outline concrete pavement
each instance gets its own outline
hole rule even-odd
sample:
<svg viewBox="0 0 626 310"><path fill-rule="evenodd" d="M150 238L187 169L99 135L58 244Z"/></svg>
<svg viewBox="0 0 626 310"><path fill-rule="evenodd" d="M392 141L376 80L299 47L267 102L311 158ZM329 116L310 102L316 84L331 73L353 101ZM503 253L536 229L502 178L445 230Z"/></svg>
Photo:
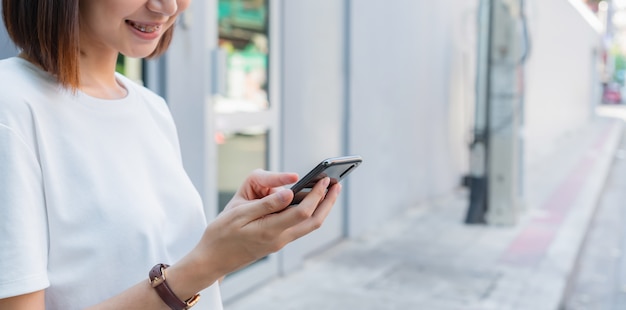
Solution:
<svg viewBox="0 0 626 310"><path fill-rule="evenodd" d="M550 154L538 164L527 168L525 209L516 227L469 226L462 223L468 204L468 193L462 189L449 195L409 209L380 229L358 238L346 240L320 255L309 259L302 270L276 280L224 307L228 310L264 309L431 309L435 310L460 309L558 309L560 305L579 252L623 130L623 122L598 116L591 124L558 143Z"/></svg>
<svg viewBox="0 0 626 310"><path fill-rule="evenodd" d="M590 309L613 310L619 310L626 309L626 203L626 136L622 136L621 144L615 155L615 159L605 185L578 261L576 274L570 284L564 305L564 310L586 310Z"/></svg>

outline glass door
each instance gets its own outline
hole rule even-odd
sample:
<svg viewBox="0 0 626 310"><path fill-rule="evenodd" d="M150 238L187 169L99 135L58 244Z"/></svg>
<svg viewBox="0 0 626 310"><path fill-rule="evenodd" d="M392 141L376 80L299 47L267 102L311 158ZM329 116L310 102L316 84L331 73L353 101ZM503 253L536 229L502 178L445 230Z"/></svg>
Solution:
<svg viewBox="0 0 626 310"><path fill-rule="evenodd" d="M268 159L269 131L272 126L268 92L269 78L268 70L269 54L268 8L267 0L219 0L218 7L219 50L216 54L216 70L221 70L214 102L214 109L216 117L216 126L215 141L218 147L218 169L219 205L221 211L247 175L256 168L269 169Z"/></svg>
<svg viewBox="0 0 626 310"><path fill-rule="evenodd" d="M216 160L217 173L218 211L222 210L246 177L255 169L278 170L278 102L275 79L277 71L271 60L276 58L274 47L275 43L271 25L273 0L219 0L217 21L218 31L217 49L213 56L214 86L213 104L214 118L214 141L217 149ZM223 299L227 302L235 296L263 283L278 273L278 261L275 255L271 255L242 270L227 276L222 284Z"/></svg>

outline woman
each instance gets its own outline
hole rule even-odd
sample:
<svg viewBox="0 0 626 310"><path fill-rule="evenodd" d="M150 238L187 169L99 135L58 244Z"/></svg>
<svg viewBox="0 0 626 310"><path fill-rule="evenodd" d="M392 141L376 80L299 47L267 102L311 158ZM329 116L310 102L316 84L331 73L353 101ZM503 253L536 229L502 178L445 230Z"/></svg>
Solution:
<svg viewBox="0 0 626 310"><path fill-rule="evenodd" d="M0 61L0 270L0 309L186 309L196 302L198 292L203 291L197 309L218 309L222 307L216 282L223 276L275 251L320 226L335 202L341 186L335 185L326 192L328 178L322 180L297 208L287 208L294 193L281 187L297 181L297 174L253 171L226 208L212 224L205 225L201 199L183 170L174 123L163 99L114 72L118 52L130 57L156 56L164 52L170 42L176 17L188 7L190 0L2 0L3 18L12 39L21 50L20 56Z"/></svg>

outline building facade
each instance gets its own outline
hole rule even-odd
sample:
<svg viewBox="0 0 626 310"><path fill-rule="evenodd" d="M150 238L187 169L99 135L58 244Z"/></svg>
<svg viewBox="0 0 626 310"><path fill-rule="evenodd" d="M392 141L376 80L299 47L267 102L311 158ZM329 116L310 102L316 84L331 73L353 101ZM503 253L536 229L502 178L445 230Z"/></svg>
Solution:
<svg viewBox="0 0 626 310"><path fill-rule="evenodd" d="M214 7L238 1L193 2L191 24L177 36L175 47L166 57L166 94L179 125L185 159L191 174L207 202L208 214L217 215L222 197L242 179L246 172L264 162L266 169L305 172L324 157L359 153L364 159L363 165L346 180L343 195L323 227L313 234L291 244L282 251L226 279L223 290L227 300L275 276L286 274L300 266L305 258L322 250L342 239L358 236L374 229L407 209L454 190L469 169L469 152L474 114L478 1L450 0L437 1L335 0L267 1L247 1L265 7L267 60L267 106L257 111L220 110L215 107L234 94L228 83L233 81L232 44L220 33L226 18ZM525 101L522 109L524 126L520 133L525 141L523 165L532 165L559 143L559 138L585 125L591 117L597 96L597 63L601 29L568 0L547 2L526 0L527 20L532 43L525 75ZM264 136L256 146L265 146L255 157L264 156L261 162L228 155L229 141L256 131ZM228 169L227 175L245 166L231 182L218 170ZM242 154L242 149L231 148L232 154Z"/></svg>
<svg viewBox="0 0 626 310"><path fill-rule="evenodd" d="M6 58L9 57L14 56L18 53L15 47L10 40L4 26L0 26L0 59ZM0 16L2 12L2 9L0 6Z"/></svg>
<svg viewBox="0 0 626 310"><path fill-rule="evenodd" d="M355 237L375 229L407 209L453 191L468 171L475 98L477 1L457 0L422 1L406 0L196 0L178 22L174 41L168 53L160 59L145 62L121 59L120 66L124 72L166 98L177 123L185 167L204 200L209 220L216 216L247 174L255 168L305 173L323 158L360 153L365 162L345 182L341 198L321 229L225 279L223 289L225 300L231 300L274 277L287 274L300 267L304 260L345 238ZM525 163L530 164L539 160L560 137L586 124L591 116L596 97L596 64L599 33L568 0L548 1L529 1L528 13L533 45L525 79L527 92L524 113ZM0 57L13 55L15 51L0 31Z"/></svg>

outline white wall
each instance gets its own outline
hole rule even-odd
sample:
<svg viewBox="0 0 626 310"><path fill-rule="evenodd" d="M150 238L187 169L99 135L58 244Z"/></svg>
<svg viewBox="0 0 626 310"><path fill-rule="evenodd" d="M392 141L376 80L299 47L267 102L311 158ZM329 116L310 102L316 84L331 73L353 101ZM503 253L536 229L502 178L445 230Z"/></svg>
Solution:
<svg viewBox="0 0 626 310"><path fill-rule="evenodd" d="M346 72L345 1L331 0L282 0L283 17L282 38L282 85L282 148L283 170L299 172L302 176L324 158L344 155L346 150L345 132L346 88ZM321 229L287 246L283 252L283 271L291 270L301 264L303 257L328 245L343 237L344 225L344 196L337 204Z"/></svg>
<svg viewBox="0 0 626 310"><path fill-rule="evenodd" d="M350 25L350 112L349 143L351 152L363 154L365 161L357 176L350 179L348 226L350 234L357 235L395 215L398 211L451 191L468 168L468 148L473 117L475 68L476 12L478 1L453 0L431 1L393 0L351 0ZM600 42L598 32L568 0L542 1L527 1L532 50L526 69L525 138L525 152L526 166L540 160L561 137L585 124L590 119L595 79L593 52Z"/></svg>
<svg viewBox="0 0 626 310"><path fill-rule="evenodd" d="M475 51L475 3L464 0L421 1L405 0L363 0L351 2L350 107L349 140L351 152L363 154L364 163L350 180L348 226L350 234L357 235L372 228L406 208L450 191L459 185L461 176L467 169L467 145L473 114Z"/></svg>
<svg viewBox="0 0 626 310"><path fill-rule="evenodd" d="M599 49L600 37L598 32L568 0L548 1L535 0L529 1L528 14L532 45L531 55L526 68L526 107L525 111L526 127L525 133L526 147L526 163L532 165L551 152L558 144L559 138L585 124L591 116L591 106L597 103L592 101L595 84L600 82L592 80L598 75L594 72L594 50Z"/></svg>

